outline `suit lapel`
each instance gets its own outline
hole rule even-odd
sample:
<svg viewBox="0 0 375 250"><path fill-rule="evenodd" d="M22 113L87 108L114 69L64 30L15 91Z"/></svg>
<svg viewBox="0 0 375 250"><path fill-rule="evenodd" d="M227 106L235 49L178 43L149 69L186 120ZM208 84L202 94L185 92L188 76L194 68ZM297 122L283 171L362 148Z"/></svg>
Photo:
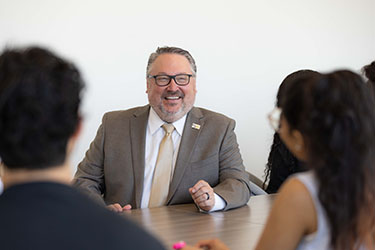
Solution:
<svg viewBox="0 0 375 250"><path fill-rule="evenodd" d="M175 166L174 174L171 182L168 196L167 200L167 204L168 204L176 191L184 175L184 173L190 161L191 155L195 146L197 139L204 124L202 112L197 108L193 107L191 111L188 113L185 124L181 140L177 158ZM200 128L194 127L193 129L193 124L200 125Z"/></svg>
<svg viewBox="0 0 375 250"><path fill-rule="evenodd" d="M145 160L145 143L147 123L148 123L149 105L145 105L147 106L142 107L134 112L133 116L130 121L130 134L131 140L132 160L133 170L135 181L134 186L135 184L135 199L137 209L141 206L141 200L143 189L144 178Z"/></svg>

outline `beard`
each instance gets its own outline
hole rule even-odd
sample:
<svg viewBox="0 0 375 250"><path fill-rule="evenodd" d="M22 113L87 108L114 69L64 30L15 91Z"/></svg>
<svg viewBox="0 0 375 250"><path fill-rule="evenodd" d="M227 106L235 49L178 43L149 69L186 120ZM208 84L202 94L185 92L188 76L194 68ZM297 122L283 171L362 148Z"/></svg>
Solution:
<svg viewBox="0 0 375 250"><path fill-rule="evenodd" d="M153 107L156 112L163 121L170 123L177 121L189 112L193 106L194 100L190 103L188 104L184 101L185 96L184 92L183 94L180 90L174 91L176 92L167 91L161 95L161 102L157 105ZM171 112L171 111L166 110L163 104L163 100L167 97L169 97L170 96L177 96L181 98L182 99L182 103L180 108L176 111Z"/></svg>
<svg viewBox="0 0 375 250"><path fill-rule="evenodd" d="M183 117L191 108L188 110L186 110L186 106L185 103L182 103L182 105L180 109L174 112L170 112L166 110L162 104L158 105L156 111L162 120L166 122L171 123L176 121ZM158 112L159 111L161 112Z"/></svg>

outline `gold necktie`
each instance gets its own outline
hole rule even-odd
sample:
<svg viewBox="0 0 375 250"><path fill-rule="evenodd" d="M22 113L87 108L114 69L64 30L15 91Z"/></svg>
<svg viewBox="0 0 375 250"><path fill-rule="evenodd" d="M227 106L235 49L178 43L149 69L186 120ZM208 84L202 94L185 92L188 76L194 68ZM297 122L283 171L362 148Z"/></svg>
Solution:
<svg viewBox="0 0 375 250"><path fill-rule="evenodd" d="M150 196L149 203L148 207L157 207L165 205L167 199L171 177L172 166L173 162L173 152L174 150L172 138L172 133L175 129L172 124L165 124L162 126L165 131L165 135L160 144L158 156L155 167Z"/></svg>

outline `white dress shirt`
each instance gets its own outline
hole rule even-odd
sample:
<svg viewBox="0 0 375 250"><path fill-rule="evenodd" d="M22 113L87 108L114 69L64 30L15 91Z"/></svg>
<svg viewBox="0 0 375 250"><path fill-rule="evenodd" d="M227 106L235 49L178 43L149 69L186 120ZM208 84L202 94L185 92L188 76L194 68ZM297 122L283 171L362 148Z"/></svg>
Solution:
<svg viewBox="0 0 375 250"><path fill-rule="evenodd" d="M164 130L161 126L165 123L157 114L151 106L149 114L148 123L146 132L145 151L145 165L144 178L143 191L141 203L141 208L147 208L149 201L151 189L153 176L158 154L160 144L165 134ZM174 147L173 160L173 164L171 174L171 179L172 179L179 148L184 127L186 119L186 115L173 123L175 129L172 134L172 139ZM209 211L214 211L221 210L225 207L226 203L220 196L215 193L215 204L214 208Z"/></svg>

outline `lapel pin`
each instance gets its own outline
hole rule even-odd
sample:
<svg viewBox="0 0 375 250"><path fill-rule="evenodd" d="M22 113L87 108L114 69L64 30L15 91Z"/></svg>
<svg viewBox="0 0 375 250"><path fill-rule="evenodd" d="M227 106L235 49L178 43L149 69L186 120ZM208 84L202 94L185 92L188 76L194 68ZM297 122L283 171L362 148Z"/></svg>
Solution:
<svg viewBox="0 0 375 250"><path fill-rule="evenodd" d="M195 123L193 123L192 126L193 129L195 129L199 130L200 129L200 125Z"/></svg>

